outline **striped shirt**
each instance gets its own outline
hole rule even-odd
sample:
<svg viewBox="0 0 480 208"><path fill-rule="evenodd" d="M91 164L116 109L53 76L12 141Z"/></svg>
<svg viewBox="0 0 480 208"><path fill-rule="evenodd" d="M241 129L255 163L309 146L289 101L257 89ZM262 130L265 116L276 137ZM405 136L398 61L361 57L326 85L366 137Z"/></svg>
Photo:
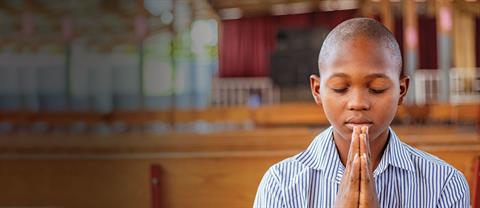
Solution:
<svg viewBox="0 0 480 208"><path fill-rule="evenodd" d="M373 173L380 206L389 208L398 207L419 208L442 207L469 207L469 187L463 174L450 165L436 157L416 149L400 141L393 130L389 128L390 133L389 141L379 164ZM272 166L265 174L259 186L253 207L263 208L272 207L310 208L317 207L333 207L335 199L345 168L341 162L333 138L333 127L329 127L317 136L307 149L299 154L284 160Z"/></svg>

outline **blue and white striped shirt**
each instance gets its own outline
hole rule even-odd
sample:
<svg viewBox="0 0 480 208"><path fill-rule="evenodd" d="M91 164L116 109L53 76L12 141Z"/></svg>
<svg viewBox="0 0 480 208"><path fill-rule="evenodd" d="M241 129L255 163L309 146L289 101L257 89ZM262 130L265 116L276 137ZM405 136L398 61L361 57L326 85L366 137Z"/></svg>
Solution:
<svg viewBox="0 0 480 208"><path fill-rule="evenodd" d="M400 141L393 130L389 128L390 138L381 160L374 172L376 189L380 206L389 208L398 207L419 208L442 207L469 207L469 188L466 180L462 173L450 165L436 157L416 149ZM272 166L265 174L259 186L254 205L261 208L274 207L308 208L319 207L333 207L336 194L345 169L340 160L333 138L333 127L329 127L315 138L308 148L299 154L282 161Z"/></svg>

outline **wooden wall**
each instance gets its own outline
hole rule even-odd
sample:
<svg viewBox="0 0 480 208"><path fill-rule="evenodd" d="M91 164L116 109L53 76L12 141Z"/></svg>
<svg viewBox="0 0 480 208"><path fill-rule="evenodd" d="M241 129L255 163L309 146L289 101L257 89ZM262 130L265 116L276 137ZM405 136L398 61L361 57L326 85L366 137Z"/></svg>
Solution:
<svg viewBox="0 0 480 208"><path fill-rule="evenodd" d="M259 181L269 166L306 148L313 137L322 129L294 128L278 128L276 129L261 129L249 131L202 134L181 134L159 135L146 134L96 135L20 135L0 137L0 182L3 191L0 195L0 206L35 206L82 207L135 207L144 208L151 207L150 176L150 165L159 165L161 170L159 199L163 202L161 207L181 208L186 207L251 207ZM406 142L439 156L459 169L470 179L472 166L474 158L480 155L480 138L470 129L463 129L452 127L397 127L397 132Z"/></svg>

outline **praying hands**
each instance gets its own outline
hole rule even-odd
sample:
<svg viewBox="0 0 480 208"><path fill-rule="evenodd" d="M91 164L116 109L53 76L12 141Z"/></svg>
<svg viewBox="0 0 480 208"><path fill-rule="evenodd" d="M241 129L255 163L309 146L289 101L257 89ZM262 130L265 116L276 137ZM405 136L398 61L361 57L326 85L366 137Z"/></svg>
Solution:
<svg viewBox="0 0 480 208"><path fill-rule="evenodd" d="M368 129L367 125L362 127L356 126L353 130L346 168L345 172L341 181L335 201L335 207L340 208L374 208L379 207L371 163L370 160L370 148L368 140Z"/></svg>

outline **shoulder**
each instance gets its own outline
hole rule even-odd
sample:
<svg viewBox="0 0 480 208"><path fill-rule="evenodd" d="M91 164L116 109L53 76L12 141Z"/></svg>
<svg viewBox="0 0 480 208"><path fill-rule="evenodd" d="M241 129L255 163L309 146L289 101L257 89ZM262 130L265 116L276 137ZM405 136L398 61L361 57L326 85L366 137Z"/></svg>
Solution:
<svg viewBox="0 0 480 208"><path fill-rule="evenodd" d="M335 146L331 138L332 132L332 127L326 129L317 135L306 149L302 151L297 154L283 160L271 166L267 173L267 174L271 174L276 176L280 181L285 180L295 179L295 177L319 168L328 162L325 162L326 158L338 157L336 151Z"/></svg>
<svg viewBox="0 0 480 208"><path fill-rule="evenodd" d="M258 188L254 203L254 207L282 207L286 203L285 198L285 190L289 185L293 183L292 180L299 173L309 168L303 165L299 162L295 160L295 157L291 157L279 162L270 167L265 174L262 179Z"/></svg>
<svg viewBox="0 0 480 208"><path fill-rule="evenodd" d="M468 207L470 203L470 192L468 183L463 173L451 165L437 157L425 152L406 145L410 153L415 166L415 171L418 175L417 178L421 179L432 190L436 190L438 196L437 207Z"/></svg>
<svg viewBox="0 0 480 208"><path fill-rule="evenodd" d="M436 183L440 183L444 185L454 182L457 186L464 187L468 188L468 184L463 173L448 163L438 157L403 143L403 145L408 152L413 163L415 167L415 172L425 179L432 180Z"/></svg>
<svg viewBox="0 0 480 208"><path fill-rule="evenodd" d="M298 154L297 155L287 158L271 166L267 172L266 175L270 175L276 179L279 183L283 184L288 180L294 178L300 174L304 173L305 172L310 171L311 168L300 162L297 158Z"/></svg>
<svg viewBox="0 0 480 208"><path fill-rule="evenodd" d="M400 142L400 147L402 153L404 151L405 159L410 161L402 161L410 164L413 166L406 179L412 184L417 187L417 189L425 194L432 194L432 199L436 201L438 206L436 207L468 207L469 201L469 189L467 180L461 171L439 158L433 155L413 147L402 142Z"/></svg>
<svg viewBox="0 0 480 208"><path fill-rule="evenodd" d="M426 152L413 147L404 143L402 143L403 147L406 149L410 156L415 166L415 168L423 169L427 169L431 168L452 171L459 171L454 168L454 167L438 157Z"/></svg>

